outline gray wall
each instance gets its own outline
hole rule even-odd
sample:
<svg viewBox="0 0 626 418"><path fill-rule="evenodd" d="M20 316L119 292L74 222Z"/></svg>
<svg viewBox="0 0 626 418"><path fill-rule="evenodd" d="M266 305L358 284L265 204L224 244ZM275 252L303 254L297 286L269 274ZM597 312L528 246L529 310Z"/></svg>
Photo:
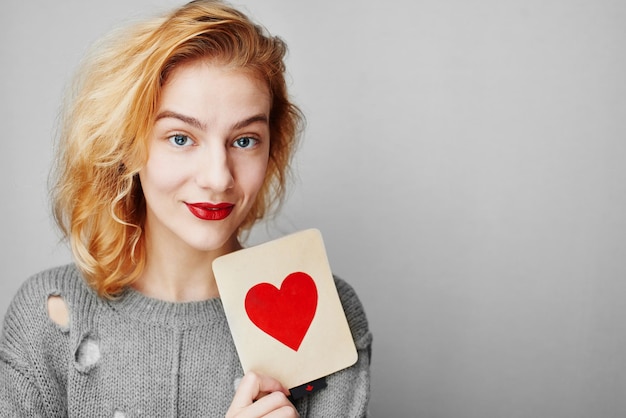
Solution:
<svg viewBox="0 0 626 418"><path fill-rule="evenodd" d="M278 221L254 231L252 243L311 226L322 229L333 268L356 288L366 307L375 338L374 349L372 414L381 417L623 417L626 413L626 307L624 303L626 267L626 163L626 2L619 0L442 0L348 1L239 0L248 11L290 44L289 64L294 97L308 117L308 130L295 165L297 175L290 199ZM65 84L87 46L116 23L179 3L171 0L57 1L4 0L0 17L0 126L1 256L0 313L23 280L33 272L70 259L49 219L46 186L58 105Z"/></svg>

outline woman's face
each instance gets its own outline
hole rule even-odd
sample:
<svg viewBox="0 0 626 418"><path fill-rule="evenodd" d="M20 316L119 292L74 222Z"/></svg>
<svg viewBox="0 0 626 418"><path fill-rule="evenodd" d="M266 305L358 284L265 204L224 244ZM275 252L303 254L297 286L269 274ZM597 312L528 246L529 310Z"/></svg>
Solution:
<svg viewBox="0 0 626 418"><path fill-rule="evenodd" d="M237 247L237 231L253 204L265 177L269 154L269 124L270 98L268 86L244 71L202 61L196 61L179 66L173 71L163 87L156 120L150 140L148 161L139 174L147 206L146 233L148 244L175 245L177 249L187 250L227 252Z"/></svg>

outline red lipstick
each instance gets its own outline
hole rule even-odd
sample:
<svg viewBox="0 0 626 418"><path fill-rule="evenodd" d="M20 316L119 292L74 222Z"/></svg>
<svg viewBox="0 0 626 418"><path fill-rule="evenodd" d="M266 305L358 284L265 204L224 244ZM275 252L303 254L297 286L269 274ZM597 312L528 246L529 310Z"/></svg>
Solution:
<svg viewBox="0 0 626 418"><path fill-rule="evenodd" d="M185 202L188 208L193 215L200 219L210 221L215 221L222 220L229 216L235 205L231 203L224 202L215 204L202 202L200 203L189 203Z"/></svg>

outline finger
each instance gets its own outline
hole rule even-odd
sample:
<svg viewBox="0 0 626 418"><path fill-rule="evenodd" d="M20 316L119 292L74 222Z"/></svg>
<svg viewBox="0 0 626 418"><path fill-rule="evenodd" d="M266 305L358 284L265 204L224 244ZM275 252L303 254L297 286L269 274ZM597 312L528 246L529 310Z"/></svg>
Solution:
<svg viewBox="0 0 626 418"><path fill-rule="evenodd" d="M298 414L294 407L283 392L274 392L265 396L248 406L238 411L236 416L239 418L266 417L273 417L277 418L281 417L286 418L298 417Z"/></svg>
<svg viewBox="0 0 626 418"><path fill-rule="evenodd" d="M288 406L284 406L269 413L263 416L265 418L297 418L301 417L293 405Z"/></svg>
<svg viewBox="0 0 626 418"><path fill-rule="evenodd" d="M231 405L231 408L238 410L248 406L265 395L272 392L281 392L288 396L289 392L276 380L268 376L258 374L254 372L248 372L242 379L233 398Z"/></svg>
<svg viewBox="0 0 626 418"><path fill-rule="evenodd" d="M276 410L271 412L264 417L266 418L297 418L301 417L293 405L284 406Z"/></svg>

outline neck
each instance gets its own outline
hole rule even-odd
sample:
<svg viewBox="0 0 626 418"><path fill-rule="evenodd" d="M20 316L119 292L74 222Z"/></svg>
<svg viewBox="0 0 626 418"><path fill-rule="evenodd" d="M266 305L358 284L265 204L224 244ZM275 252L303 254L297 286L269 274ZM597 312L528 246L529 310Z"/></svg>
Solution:
<svg viewBox="0 0 626 418"><path fill-rule="evenodd" d="M215 258L241 248L235 235L221 248L213 251L205 252L191 250L187 247L180 250L179 247L173 251L170 245L157 245L146 238L146 265L143 272L133 286L138 291L150 297L171 302L187 302L205 300L212 298L219 297L219 293L212 268L212 263Z"/></svg>

